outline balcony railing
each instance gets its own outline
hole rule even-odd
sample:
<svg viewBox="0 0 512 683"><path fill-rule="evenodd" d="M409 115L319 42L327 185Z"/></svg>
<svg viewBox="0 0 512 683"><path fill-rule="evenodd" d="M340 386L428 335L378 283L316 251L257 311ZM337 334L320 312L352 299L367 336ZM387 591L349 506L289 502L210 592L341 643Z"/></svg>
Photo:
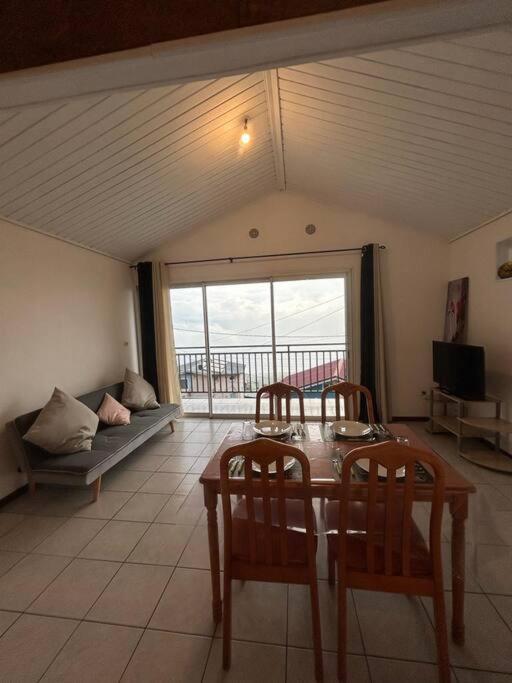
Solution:
<svg viewBox="0 0 512 683"><path fill-rule="evenodd" d="M212 381L212 395L237 396L254 395L261 386L273 382L274 378L298 386L310 397L318 396L324 386L348 378L348 349L344 344L334 345L312 344L277 346L275 356L269 346L259 347L253 345L249 347L239 346L211 347L209 359L204 347L176 348L176 354L182 392L186 396L209 393L208 363L209 361Z"/></svg>

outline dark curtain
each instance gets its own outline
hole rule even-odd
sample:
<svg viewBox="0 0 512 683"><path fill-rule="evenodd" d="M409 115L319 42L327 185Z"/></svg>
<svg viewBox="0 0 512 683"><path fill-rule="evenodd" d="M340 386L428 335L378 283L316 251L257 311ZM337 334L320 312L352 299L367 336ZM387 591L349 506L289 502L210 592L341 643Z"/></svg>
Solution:
<svg viewBox="0 0 512 683"><path fill-rule="evenodd" d="M143 376L153 387L157 396L157 401L159 397L155 332L154 317L153 280L153 266L152 262L142 262L137 264L139 305L140 315L141 341L142 371Z"/></svg>
<svg viewBox="0 0 512 683"><path fill-rule="evenodd" d="M368 244L363 246L362 251L361 276L360 303L360 313L361 367L360 384L368 388L372 395L376 422L380 422L380 417L376 387L376 356L375 299L374 247L378 249L378 245ZM362 400L359 419L363 422L368 422L368 415L366 401Z"/></svg>

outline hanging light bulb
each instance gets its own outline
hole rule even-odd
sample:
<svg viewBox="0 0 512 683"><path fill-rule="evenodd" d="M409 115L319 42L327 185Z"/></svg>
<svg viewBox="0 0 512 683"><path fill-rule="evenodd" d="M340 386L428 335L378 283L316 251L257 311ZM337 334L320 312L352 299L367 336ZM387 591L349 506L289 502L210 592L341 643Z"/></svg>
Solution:
<svg viewBox="0 0 512 683"><path fill-rule="evenodd" d="M248 120L246 117L244 124L243 132L242 133L240 139L241 144L246 145L250 142L251 138L247 126Z"/></svg>

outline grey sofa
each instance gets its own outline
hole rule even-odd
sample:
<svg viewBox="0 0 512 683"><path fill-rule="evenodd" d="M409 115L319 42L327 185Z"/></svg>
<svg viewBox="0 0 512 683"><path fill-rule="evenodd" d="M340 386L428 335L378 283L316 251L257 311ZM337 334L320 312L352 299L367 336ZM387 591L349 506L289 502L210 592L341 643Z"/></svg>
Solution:
<svg viewBox="0 0 512 683"><path fill-rule="evenodd" d="M173 432L173 421L181 415L181 408L176 404L163 404L158 409L133 412L131 416L131 424L120 426L108 426L101 423L93 440L91 451L83 451L67 455L53 455L22 439L41 411L39 410L20 416L7 425L17 454L20 466L27 475L30 490L34 492L36 483L46 483L77 486L93 485L93 498L98 498L101 482L101 475L122 460L164 427L169 424ZM123 386L122 382L93 391L77 398L96 413L106 392L112 395L116 400L121 401Z"/></svg>

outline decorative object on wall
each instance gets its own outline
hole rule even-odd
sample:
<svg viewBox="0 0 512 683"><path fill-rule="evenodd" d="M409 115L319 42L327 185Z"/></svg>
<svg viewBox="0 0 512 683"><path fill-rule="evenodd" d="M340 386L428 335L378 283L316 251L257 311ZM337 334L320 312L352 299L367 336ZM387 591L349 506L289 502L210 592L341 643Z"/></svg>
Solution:
<svg viewBox="0 0 512 683"><path fill-rule="evenodd" d="M305 230L306 234L311 235L313 235L316 231L316 226L313 224L308 224L305 228Z"/></svg>
<svg viewBox="0 0 512 683"><path fill-rule="evenodd" d="M458 343L466 343L467 331L467 305L469 285L469 277L464 277L448 283L447 299L445 315L444 341Z"/></svg>
<svg viewBox="0 0 512 683"><path fill-rule="evenodd" d="M255 228L251 228L253 229L250 229L248 235L249 233L250 238L254 239L258 237L259 235L259 230Z"/></svg>
<svg viewBox="0 0 512 683"><path fill-rule="evenodd" d="M498 268L497 274L500 279L505 279L512 278L512 261L508 261L504 263Z"/></svg>
<svg viewBox="0 0 512 683"><path fill-rule="evenodd" d="M497 279L507 279L512 278L512 237L497 243L496 247L497 261Z"/></svg>

